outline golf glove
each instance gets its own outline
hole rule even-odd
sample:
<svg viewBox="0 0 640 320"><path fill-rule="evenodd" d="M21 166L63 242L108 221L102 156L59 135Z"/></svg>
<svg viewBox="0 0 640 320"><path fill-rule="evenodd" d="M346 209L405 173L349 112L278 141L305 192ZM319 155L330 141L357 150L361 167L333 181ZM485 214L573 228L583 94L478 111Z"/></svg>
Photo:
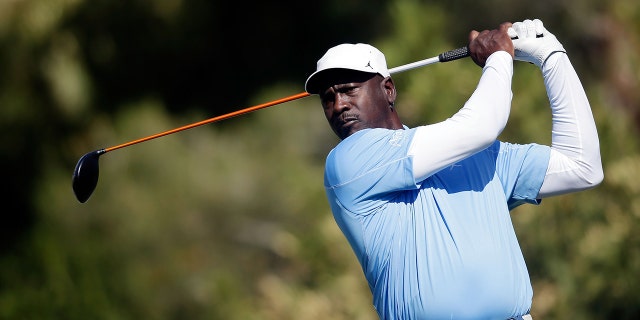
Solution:
<svg viewBox="0 0 640 320"><path fill-rule="evenodd" d="M542 22L538 19L533 20L526 20L514 23L508 31L509 35L512 39L514 46L515 60L530 62L541 68L548 57L554 53L559 52L566 52L562 45L552 33L545 29Z"/></svg>

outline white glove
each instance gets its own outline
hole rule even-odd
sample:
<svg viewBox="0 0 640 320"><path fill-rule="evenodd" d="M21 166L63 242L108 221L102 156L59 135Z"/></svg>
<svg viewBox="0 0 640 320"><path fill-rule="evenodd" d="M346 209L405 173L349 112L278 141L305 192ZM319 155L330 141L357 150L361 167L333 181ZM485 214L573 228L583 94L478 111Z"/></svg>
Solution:
<svg viewBox="0 0 640 320"><path fill-rule="evenodd" d="M533 20L526 20L514 23L508 30L509 35L512 39L514 46L515 60L530 62L541 68L548 57L554 53L559 52L566 52L562 45L552 33L545 29L542 22L538 19Z"/></svg>

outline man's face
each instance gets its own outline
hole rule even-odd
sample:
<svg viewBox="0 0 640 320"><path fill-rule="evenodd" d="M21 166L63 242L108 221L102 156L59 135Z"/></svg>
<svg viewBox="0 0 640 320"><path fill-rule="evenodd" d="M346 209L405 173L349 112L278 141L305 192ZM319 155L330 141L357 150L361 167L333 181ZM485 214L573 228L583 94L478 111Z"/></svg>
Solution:
<svg viewBox="0 0 640 320"><path fill-rule="evenodd" d="M381 75L340 69L328 71L321 82L319 95L327 121L333 130L341 140L360 130L367 128L380 128L399 129L396 115L391 103L395 100L395 89L390 78L384 79Z"/></svg>

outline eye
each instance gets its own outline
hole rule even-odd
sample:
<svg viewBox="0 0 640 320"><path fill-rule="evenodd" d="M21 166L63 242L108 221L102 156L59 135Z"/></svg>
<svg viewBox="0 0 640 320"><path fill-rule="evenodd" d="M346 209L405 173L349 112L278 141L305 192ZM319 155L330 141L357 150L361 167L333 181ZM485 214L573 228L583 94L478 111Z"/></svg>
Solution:
<svg viewBox="0 0 640 320"><path fill-rule="evenodd" d="M329 92L325 92L325 93L320 94L321 101L323 105L327 105L325 104L333 102L335 101L335 96L334 94Z"/></svg>
<svg viewBox="0 0 640 320"><path fill-rule="evenodd" d="M359 88L356 86L344 86L339 89L339 93L346 94L352 94Z"/></svg>

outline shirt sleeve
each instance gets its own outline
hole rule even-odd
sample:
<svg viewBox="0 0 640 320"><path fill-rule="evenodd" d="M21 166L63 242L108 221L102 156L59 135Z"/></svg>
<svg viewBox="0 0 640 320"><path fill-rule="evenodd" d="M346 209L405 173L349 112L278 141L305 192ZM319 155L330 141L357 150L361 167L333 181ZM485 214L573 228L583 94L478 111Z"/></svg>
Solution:
<svg viewBox="0 0 640 320"><path fill-rule="evenodd" d="M501 142L493 146L493 148L498 147L496 163L496 171L502 184L507 200L509 210L526 203L533 204L539 204L538 194L545 177L550 155L550 147L536 144L526 144L524 145Z"/></svg>

